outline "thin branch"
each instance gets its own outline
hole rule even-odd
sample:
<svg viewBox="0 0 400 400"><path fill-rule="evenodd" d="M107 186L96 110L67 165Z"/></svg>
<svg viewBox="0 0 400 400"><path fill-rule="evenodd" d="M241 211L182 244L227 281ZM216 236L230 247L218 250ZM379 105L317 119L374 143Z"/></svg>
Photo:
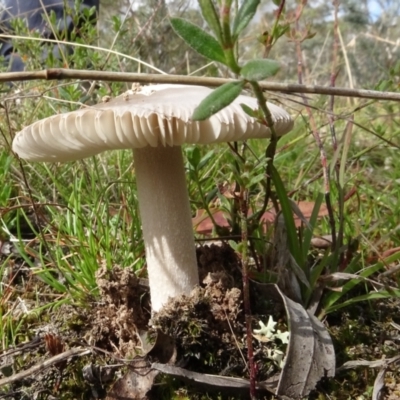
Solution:
<svg viewBox="0 0 400 400"><path fill-rule="evenodd" d="M229 82L236 81L231 79L177 75L143 74L105 71L77 70L57 68L35 71L0 73L0 82L10 82L36 80L52 80L73 79L92 80L116 82L161 83L201 85L212 87L217 87ZM387 100L400 101L400 93L392 92L383 92L371 90L355 89L317 85L306 85L291 83L267 82L259 82L260 87L264 90L288 93L305 93L370 99L377 100Z"/></svg>
<svg viewBox="0 0 400 400"><path fill-rule="evenodd" d="M73 356L81 356L89 354L93 351L92 350L80 347L74 348L52 357L48 359L41 363L35 365L27 370L22 371L18 373L2 379L0 379L0 387L9 384L13 383L20 380L28 377L36 373L40 372L49 367Z"/></svg>
<svg viewBox="0 0 400 400"><path fill-rule="evenodd" d="M330 179L326 153L321 138L316 122L307 98L303 95L301 95L309 120L310 127L316 143L319 149L324 181L324 185L325 199L328 211L332 234L332 248L335 248L336 244L336 234L334 216L330 196ZM297 57L297 63L298 79L299 83L303 83L303 63L302 42L307 39L308 30L301 31L300 26L300 20L306 1L304 0L297 6L296 15L294 20L296 31L300 33L299 37L293 36L292 40L295 44L295 48ZM332 84L330 89L335 89ZM335 95L332 91L331 96Z"/></svg>
<svg viewBox="0 0 400 400"><path fill-rule="evenodd" d="M82 43L64 41L60 42L59 40L40 37L30 37L4 34L0 34L0 38L10 39L15 40L19 39L22 40L34 41L38 41L42 43L52 43L57 45L60 43L74 47L84 48L103 53L111 54L125 58L146 66L150 69L157 72L162 74L166 74L165 72L157 68L150 64L135 57L130 56L111 49L107 49L100 47L86 44Z"/></svg>

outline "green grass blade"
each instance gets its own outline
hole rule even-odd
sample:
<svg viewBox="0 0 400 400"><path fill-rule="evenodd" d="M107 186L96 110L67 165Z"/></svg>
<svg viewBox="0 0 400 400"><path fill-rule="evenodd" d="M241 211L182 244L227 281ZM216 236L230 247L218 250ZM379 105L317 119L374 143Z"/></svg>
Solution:
<svg viewBox="0 0 400 400"><path fill-rule="evenodd" d="M324 197L323 193L319 193L315 201L314 206L309 223L311 229L305 228L304 233L304 237L302 245L302 250L303 258L305 261L310 250L310 246L313 235L313 231L317 221L320 208L324 199Z"/></svg>
<svg viewBox="0 0 400 400"><path fill-rule="evenodd" d="M302 258L302 253L300 245L297 234L297 230L295 225L292 208L283 183L278 172L274 166L272 166L272 178L276 191L281 206L282 214L283 214L286 226L288 238L288 243L290 251L297 263L301 268L303 267Z"/></svg>

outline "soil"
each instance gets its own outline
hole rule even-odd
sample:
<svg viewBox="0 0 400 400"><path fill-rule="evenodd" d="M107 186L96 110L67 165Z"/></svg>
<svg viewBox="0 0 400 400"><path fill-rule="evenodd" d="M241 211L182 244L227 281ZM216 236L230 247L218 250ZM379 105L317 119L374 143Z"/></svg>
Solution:
<svg viewBox="0 0 400 400"><path fill-rule="evenodd" d="M125 398L172 399L248 398L248 388L243 380L248 378L245 316L243 310L241 266L233 250L227 244L200 247L197 253L201 286L194 289L191 295L171 300L162 311L151 318L149 296L146 281L138 278L130 270L116 266L110 271L104 266L100 266L96 276L100 295L86 300L84 307L66 304L39 314L20 316L15 305L15 318L21 318L24 326L14 348L4 348L0 361L1 379L9 378L18 373L42 364L41 368L0 388L2 398L19 399L120 399ZM391 322L400 323L399 300L376 301L372 306L367 303L328 316L325 321L334 342L338 366L349 360L375 360L388 359L399 355L400 332ZM340 370L334 379L322 380L309 399L371 399L375 377L380 369L362 366L355 369ZM54 296L46 285L28 270L16 268L19 264L17 260L9 263L8 281L14 286L7 300L17 305L19 295L25 292L25 306L29 307L28 291L39 291L44 298ZM258 329L260 320L266 324L270 315L277 323L277 328L287 332L286 314L283 305L271 299L266 299L257 286L252 286L252 329ZM276 381L282 369L268 355L271 348L286 352L286 345L278 340L272 343L254 337L253 342L258 381ZM385 390L381 399L390 400L400 398L400 375L395 363L386 366ZM54 363L47 367L43 363L54 357L76 348L89 349L88 354L76 355ZM265 390L259 398L274 398ZM238 381L229 381L232 376Z"/></svg>

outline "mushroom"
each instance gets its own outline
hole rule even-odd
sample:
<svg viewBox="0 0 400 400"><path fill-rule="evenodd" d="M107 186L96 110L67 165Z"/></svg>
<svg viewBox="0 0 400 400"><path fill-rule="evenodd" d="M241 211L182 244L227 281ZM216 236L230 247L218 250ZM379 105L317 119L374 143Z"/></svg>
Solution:
<svg viewBox="0 0 400 400"><path fill-rule="evenodd" d="M85 158L109 150L133 148L139 206L145 247L152 306L153 311L159 311L170 297L187 294L199 283L190 205L186 187L185 172L181 148L184 143L205 144L271 137L269 128L247 115L241 108L241 102L253 109L258 108L256 99L241 95L230 105L205 121L194 121L190 119L195 108L212 90L206 87L164 84L146 86L129 91L120 96L94 106L63 114L56 115L36 122L16 134L12 146L13 151L21 158L29 161L64 162ZM291 130L293 123L288 113L279 107L268 103L274 122L276 134L281 136Z"/></svg>

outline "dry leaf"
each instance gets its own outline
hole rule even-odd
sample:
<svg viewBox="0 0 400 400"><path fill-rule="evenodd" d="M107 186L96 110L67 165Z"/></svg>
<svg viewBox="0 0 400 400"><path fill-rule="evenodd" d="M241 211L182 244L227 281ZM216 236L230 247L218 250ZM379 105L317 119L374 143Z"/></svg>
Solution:
<svg viewBox="0 0 400 400"><path fill-rule="evenodd" d="M332 341L328 332L322 323L313 315L305 310L302 305L292 300L282 293L277 285L256 283L257 287L262 295L268 296L276 301L280 299L284 303L288 319L289 330L290 334L286 357L276 390L275 394L282 397L286 396L291 399L300 399L305 397L311 392L322 377L332 377L335 373L335 354Z"/></svg>
<svg viewBox="0 0 400 400"><path fill-rule="evenodd" d="M192 220L193 225L197 233L204 235L211 235L214 227L212 222L206 211L203 209L198 209L195 216ZM216 223L219 227L226 228L230 228L230 225L227 219L225 212L217 209L212 209L211 212ZM299 210L306 220L310 219L315 202L301 201L296 204ZM261 222L266 226L274 222L276 217L275 211L271 210L264 213L261 218ZM322 204L319 211L318 216L320 218L328 215L328 211L326 205ZM294 218L296 227L299 227L304 223L295 213ZM250 210L249 217L252 213Z"/></svg>

